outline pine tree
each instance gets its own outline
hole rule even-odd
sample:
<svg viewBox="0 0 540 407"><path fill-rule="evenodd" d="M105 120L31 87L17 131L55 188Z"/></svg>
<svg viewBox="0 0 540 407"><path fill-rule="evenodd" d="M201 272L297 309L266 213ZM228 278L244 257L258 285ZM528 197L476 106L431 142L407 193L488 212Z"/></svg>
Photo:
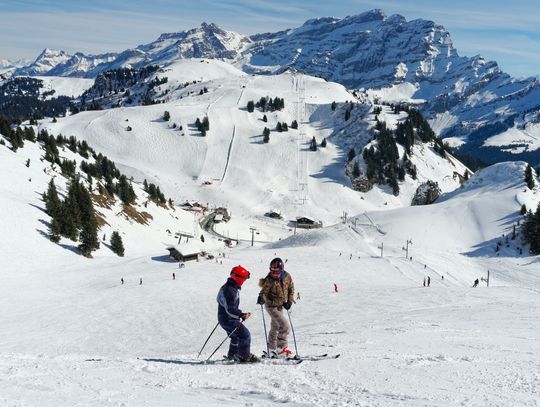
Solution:
<svg viewBox="0 0 540 407"><path fill-rule="evenodd" d="M250 101L248 101L247 106L247 110L250 114L251 113L254 111L254 107L255 107L254 103L251 99Z"/></svg>
<svg viewBox="0 0 540 407"><path fill-rule="evenodd" d="M99 248L99 240L97 234L98 227L92 202L91 197L87 189L82 184L78 183L77 188L80 212L80 221L81 227L80 238L81 244L78 246L82 254L88 257L90 256L92 251Z"/></svg>
<svg viewBox="0 0 540 407"><path fill-rule="evenodd" d="M290 127L293 129L298 129L298 122L295 120L293 120Z"/></svg>
<svg viewBox="0 0 540 407"><path fill-rule="evenodd" d="M351 113L351 112L348 108L345 112L345 116L344 117L345 121L348 121L350 117Z"/></svg>
<svg viewBox="0 0 540 407"><path fill-rule="evenodd" d="M60 241L61 228L58 219L55 217L53 217L49 225L49 237L52 242L57 243Z"/></svg>
<svg viewBox="0 0 540 407"><path fill-rule="evenodd" d="M165 111L163 116L163 120L165 121L169 121L170 119L170 113L167 111Z"/></svg>
<svg viewBox="0 0 540 407"><path fill-rule="evenodd" d="M524 204L522 204L520 212L521 215L526 215L527 211L526 205Z"/></svg>
<svg viewBox="0 0 540 407"><path fill-rule="evenodd" d="M111 250L119 256L122 257L124 256L124 248L121 236L120 235L117 231L114 231L111 236L110 242L111 246Z"/></svg>
<svg viewBox="0 0 540 407"><path fill-rule="evenodd" d="M324 148L328 145L327 144L326 138L323 138L321 142L320 147Z"/></svg>
<svg viewBox="0 0 540 407"><path fill-rule="evenodd" d="M355 148L351 148L348 153L348 157L347 161L349 162L353 160L356 155L356 153L354 149Z"/></svg>
<svg viewBox="0 0 540 407"><path fill-rule="evenodd" d="M282 126L281 122L277 122L276 129L278 132L282 132Z"/></svg>
<svg viewBox="0 0 540 407"><path fill-rule="evenodd" d="M262 134L263 136L263 141L264 143L268 143L270 139L270 130L266 127L265 127Z"/></svg>
<svg viewBox="0 0 540 407"><path fill-rule="evenodd" d="M337 105L335 101L333 101L331 105L331 110L334 111L336 110Z"/></svg>
<svg viewBox="0 0 540 407"><path fill-rule="evenodd" d="M47 192L43 194L43 198L45 203L46 211L47 214L52 217L56 217L58 213L61 204L60 202L54 182L54 178L53 180L52 177L49 183Z"/></svg>
<svg viewBox="0 0 540 407"><path fill-rule="evenodd" d="M525 181L526 183L528 188L532 190L534 188L535 184L532 168L530 165L527 165L525 172Z"/></svg>
<svg viewBox="0 0 540 407"><path fill-rule="evenodd" d="M360 172L359 165L357 161L355 161L354 164L352 174L353 178L357 178L359 177L361 173Z"/></svg>
<svg viewBox="0 0 540 407"><path fill-rule="evenodd" d="M540 254L540 202L534 215L531 210L527 213L525 221L522 227L524 239L530 246L531 253L535 255Z"/></svg>
<svg viewBox="0 0 540 407"><path fill-rule="evenodd" d="M265 114L262 119L264 121L262 122L267 122L267 117Z"/></svg>
<svg viewBox="0 0 540 407"><path fill-rule="evenodd" d="M126 175L121 175L118 182L116 186L116 190L119 197L124 204L129 205L135 202L136 198L136 195L132 187L128 181Z"/></svg>
<svg viewBox="0 0 540 407"><path fill-rule="evenodd" d="M317 143L315 137L314 135L310 143L310 147L311 151L317 151Z"/></svg>

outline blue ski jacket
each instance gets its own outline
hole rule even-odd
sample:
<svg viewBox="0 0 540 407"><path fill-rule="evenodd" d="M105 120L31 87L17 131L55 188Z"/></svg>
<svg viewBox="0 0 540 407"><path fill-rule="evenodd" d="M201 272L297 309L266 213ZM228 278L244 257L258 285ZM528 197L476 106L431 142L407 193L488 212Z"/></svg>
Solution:
<svg viewBox="0 0 540 407"><path fill-rule="evenodd" d="M241 288L232 278L228 278L227 281L220 289L217 296L218 308L218 321L222 323L234 321L237 322L244 319L244 313L239 308L239 292Z"/></svg>

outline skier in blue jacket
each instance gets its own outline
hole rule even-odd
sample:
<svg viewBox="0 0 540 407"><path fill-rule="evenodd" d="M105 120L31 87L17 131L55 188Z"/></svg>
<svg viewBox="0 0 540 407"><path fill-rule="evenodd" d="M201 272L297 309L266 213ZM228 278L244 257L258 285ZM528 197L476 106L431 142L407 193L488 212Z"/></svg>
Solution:
<svg viewBox="0 0 540 407"><path fill-rule="evenodd" d="M258 358L250 352L250 348L251 338L250 333L243 323L246 320L252 315L248 312L244 313L239 308L239 297L241 286L246 280L250 278L250 273L246 269L239 265L232 268L230 276L225 284L220 289L217 297L218 307L218 320L220 325L230 336L231 341L227 358L242 362L257 362Z"/></svg>

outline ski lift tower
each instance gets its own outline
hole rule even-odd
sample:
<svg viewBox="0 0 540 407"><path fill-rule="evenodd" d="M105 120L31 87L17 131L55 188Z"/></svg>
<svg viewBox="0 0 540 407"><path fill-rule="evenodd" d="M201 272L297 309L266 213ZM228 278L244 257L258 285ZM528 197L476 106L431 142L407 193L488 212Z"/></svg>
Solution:
<svg viewBox="0 0 540 407"><path fill-rule="evenodd" d="M194 234L192 233L183 232L181 231L182 232L177 232L175 235L179 237L178 244L180 244L181 243L182 237L186 237L186 243L189 242L189 238L194 238Z"/></svg>

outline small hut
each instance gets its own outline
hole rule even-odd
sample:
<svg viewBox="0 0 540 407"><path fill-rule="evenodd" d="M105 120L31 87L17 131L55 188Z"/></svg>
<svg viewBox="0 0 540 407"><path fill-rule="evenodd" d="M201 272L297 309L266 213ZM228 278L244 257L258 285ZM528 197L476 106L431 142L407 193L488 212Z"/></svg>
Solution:
<svg viewBox="0 0 540 407"><path fill-rule="evenodd" d="M169 252L169 256L174 259L181 262L192 261L198 261L199 255L201 251L197 245L190 243L175 245L167 247L167 249Z"/></svg>
<svg viewBox="0 0 540 407"><path fill-rule="evenodd" d="M314 228L321 228L323 223L312 218L305 216L300 216L296 218L296 227L299 228L311 229Z"/></svg>
<svg viewBox="0 0 540 407"><path fill-rule="evenodd" d="M275 219L282 219L282 215L281 215L280 211L274 210L270 210L269 212L265 213L265 216Z"/></svg>

